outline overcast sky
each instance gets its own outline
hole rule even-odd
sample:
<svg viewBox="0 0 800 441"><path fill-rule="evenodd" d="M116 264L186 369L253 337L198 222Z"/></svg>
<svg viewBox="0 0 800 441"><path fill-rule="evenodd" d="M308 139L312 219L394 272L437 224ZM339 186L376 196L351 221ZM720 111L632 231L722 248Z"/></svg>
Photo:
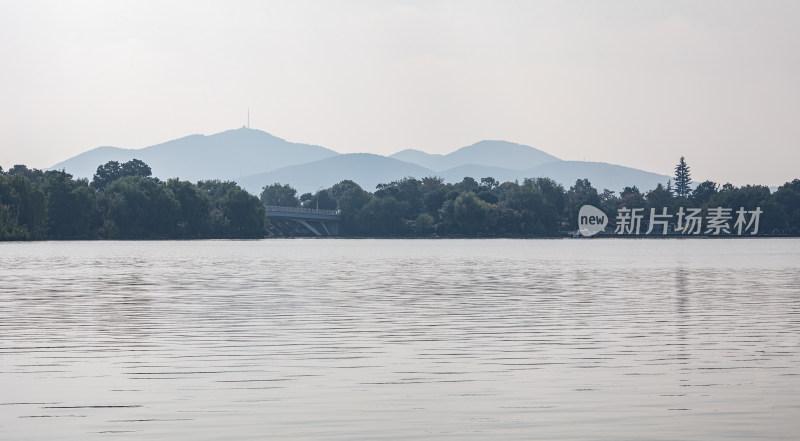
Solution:
<svg viewBox="0 0 800 441"><path fill-rule="evenodd" d="M0 1L0 163L5 169L18 162L41 169L102 144L136 149L195 133L211 134L245 125L249 107L252 126L290 141L317 144L342 152L392 153L409 147L444 154L483 139L502 139L536 147L563 159L604 161L670 175L680 156L685 156L696 180L775 185L800 177L800 7L798 1L463 1L111 1Z"/></svg>

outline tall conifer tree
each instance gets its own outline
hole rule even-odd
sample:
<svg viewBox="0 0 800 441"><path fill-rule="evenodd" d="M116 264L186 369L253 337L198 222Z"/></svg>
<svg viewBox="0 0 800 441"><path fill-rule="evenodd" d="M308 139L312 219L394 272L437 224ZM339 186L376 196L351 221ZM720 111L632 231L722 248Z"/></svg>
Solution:
<svg viewBox="0 0 800 441"><path fill-rule="evenodd" d="M682 155L679 164L675 168L675 185L674 189L675 193L678 197L688 197L690 193L690 186L691 178L689 166L685 163L685 159Z"/></svg>

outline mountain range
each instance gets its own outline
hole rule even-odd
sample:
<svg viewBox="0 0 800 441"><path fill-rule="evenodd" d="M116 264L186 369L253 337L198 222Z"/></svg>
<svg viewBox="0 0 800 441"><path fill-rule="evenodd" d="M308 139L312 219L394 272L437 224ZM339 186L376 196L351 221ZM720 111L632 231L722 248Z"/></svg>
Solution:
<svg viewBox="0 0 800 441"><path fill-rule="evenodd" d="M277 182L293 186L300 194L328 187L345 179L351 179L370 192L378 185L407 177L439 176L447 182L459 182L465 177L479 178L492 177L501 182L522 180L531 177L549 177L568 188L578 179L586 178L600 191L607 189L618 191L633 184L643 191L654 188L658 183L665 183L671 177L623 166L598 162L565 161L533 147L504 141L481 141L446 154L430 154L420 150L408 149L386 156L365 153L341 154L321 146L293 143L259 130L243 128L210 135L192 135L141 149L126 149L114 147L98 147L54 165L49 169L64 170L76 177L91 179L98 166L112 160L123 162L136 158L150 165L154 176L162 179L177 178L192 181L214 179L235 181L252 194L259 194L264 186Z"/></svg>

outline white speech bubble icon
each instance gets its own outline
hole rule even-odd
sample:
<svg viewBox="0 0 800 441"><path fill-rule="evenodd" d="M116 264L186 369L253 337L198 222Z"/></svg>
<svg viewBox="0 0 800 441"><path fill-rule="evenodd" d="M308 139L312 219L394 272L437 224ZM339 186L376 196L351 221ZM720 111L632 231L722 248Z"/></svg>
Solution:
<svg viewBox="0 0 800 441"><path fill-rule="evenodd" d="M585 205L580 208L578 219L578 228L581 235L587 237L592 236L604 230L608 223L607 215L596 207L589 205Z"/></svg>

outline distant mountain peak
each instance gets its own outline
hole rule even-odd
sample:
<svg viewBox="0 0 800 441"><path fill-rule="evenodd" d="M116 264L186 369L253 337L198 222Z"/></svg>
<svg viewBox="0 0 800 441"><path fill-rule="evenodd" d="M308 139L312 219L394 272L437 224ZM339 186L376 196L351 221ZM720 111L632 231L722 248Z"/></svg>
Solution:
<svg viewBox="0 0 800 441"><path fill-rule="evenodd" d="M445 156L442 154L432 153L428 153L424 151L418 149L408 148L409 149L404 149L395 153L395 154L389 156L392 157L397 155L412 154L418 154L430 156L434 156L438 157Z"/></svg>
<svg viewBox="0 0 800 441"><path fill-rule="evenodd" d="M552 162L561 161L560 159L533 147L502 140L482 140L471 145L463 147L445 155L437 154L430 154L414 149L405 149L390 156L393 158L414 163L436 171L442 171L468 165L478 165L519 170L523 170Z"/></svg>
<svg viewBox="0 0 800 441"><path fill-rule="evenodd" d="M503 140L481 140L469 146L463 147L461 148L467 148L471 147L491 145L492 146L499 145L503 145L503 144L516 146L531 147L509 141Z"/></svg>

